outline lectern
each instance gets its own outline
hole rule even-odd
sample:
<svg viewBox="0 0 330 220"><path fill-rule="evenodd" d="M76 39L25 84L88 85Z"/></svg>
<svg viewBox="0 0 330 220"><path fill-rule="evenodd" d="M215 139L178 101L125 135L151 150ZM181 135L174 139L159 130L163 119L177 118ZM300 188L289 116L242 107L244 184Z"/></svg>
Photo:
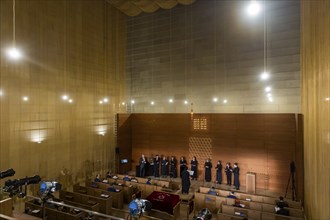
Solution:
<svg viewBox="0 0 330 220"><path fill-rule="evenodd" d="M249 193L255 194L256 192L256 173L248 172L246 175L246 192Z"/></svg>

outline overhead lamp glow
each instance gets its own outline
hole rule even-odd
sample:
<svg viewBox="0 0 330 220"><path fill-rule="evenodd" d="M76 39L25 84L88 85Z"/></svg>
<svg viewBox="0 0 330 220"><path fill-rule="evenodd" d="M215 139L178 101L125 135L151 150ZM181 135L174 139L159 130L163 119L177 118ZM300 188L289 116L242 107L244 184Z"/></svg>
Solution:
<svg viewBox="0 0 330 220"><path fill-rule="evenodd" d="M155 104L154 101L151 101L150 104L153 105Z"/></svg>
<svg viewBox="0 0 330 220"><path fill-rule="evenodd" d="M258 15L261 10L261 5L255 0L251 0L250 4L248 5L247 10L248 15L253 16L253 17L257 15Z"/></svg>
<svg viewBox="0 0 330 220"><path fill-rule="evenodd" d="M131 100L131 104L135 104L135 100Z"/></svg>
<svg viewBox="0 0 330 220"><path fill-rule="evenodd" d="M264 81L269 79L270 75L268 72L264 72L260 75L260 79Z"/></svg>
<svg viewBox="0 0 330 220"><path fill-rule="evenodd" d="M125 105L125 102L120 103L123 105Z"/></svg>
<svg viewBox="0 0 330 220"><path fill-rule="evenodd" d="M187 105L188 103L187 99L186 101L185 99L184 104Z"/></svg>
<svg viewBox="0 0 330 220"><path fill-rule="evenodd" d="M223 102L225 104L229 101L226 99L224 99Z"/></svg>
<svg viewBox="0 0 330 220"><path fill-rule="evenodd" d="M265 92L269 92L273 89L269 86L268 86L265 88Z"/></svg>
<svg viewBox="0 0 330 220"><path fill-rule="evenodd" d="M104 98L103 101L104 103L108 103L108 98Z"/></svg>
<svg viewBox="0 0 330 220"><path fill-rule="evenodd" d="M73 100L71 99L68 100L69 103L73 103Z"/></svg>
<svg viewBox="0 0 330 220"><path fill-rule="evenodd" d="M272 97L272 94L271 93L267 93L266 96L268 97Z"/></svg>
<svg viewBox="0 0 330 220"><path fill-rule="evenodd" d="M101 100L100 99L99 104L103 104L103 101Z"/></svg>
<svg viewBox="0 0 330 220"><path fill-rule="evenodd" d="M21 58L22 57L22 53L17 48L13 47L13 48L8 49L7 53L8 57L14 60L17 60Z"/></svg>
<svg viewBox="0 0 330 220"><path fill-rule="evenodd" d="M24 97L23 95L22 100L26 102L27 101L29 100L29 97L25 96Z"/></svg>
<svg viewBox="0 0 330 220"><path fill-rule="evenodd" d="M271 102L273 102L273 98L272 97L268 97L268 101Z"/></svg>
<svg viewBox="0 0 330 220"><path fill-rule="evenodd" d="M169 99L169 103L173 103L173 99Z"/></svg>
<svg viewBox="0 0 330 220"><path fill-rule="evenodd" d="M326 97L328 98L325 98L325 101L330 101L330 97ZM0 92L0 94L1 94L1 93Z"/></svg>
<svg viewBox="0 0 330 220"><path fill-rule="evenodd" d="M63 95L62 98L62 100L68 100L69 97L67 95Z"/></svg>
<svg viewBox="0 0 330 220"><path fill-rule="evenodd" d="M218 98L216 97L214 97L213 100L213 102L218 102Z"/></svg>
<svg viewBox="0 0 330 220"><path fill-rule="evenodd" d="M0 90L0 96L3 96L3 92L4 91Z"/></svg>

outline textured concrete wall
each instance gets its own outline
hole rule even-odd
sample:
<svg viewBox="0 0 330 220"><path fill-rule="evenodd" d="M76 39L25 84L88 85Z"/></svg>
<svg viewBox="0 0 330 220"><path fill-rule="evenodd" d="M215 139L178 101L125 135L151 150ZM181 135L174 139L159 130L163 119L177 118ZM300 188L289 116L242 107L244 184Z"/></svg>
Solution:
<svg viewBox="0 0 330 220"><path fill-rule="evenodd" d="M244 11L249 1L224 1L200 0L191 5L177 7L171 10L161 10L151 14L145 14L129 19L128 24L127 67L128 91L126 100L135 99L135 105L128 104L128 109L132 108L132 112L190 112L192 102L194 112L279 112L300 112L300 1L266 1L266 21L264 26L264 13L254 18L248 17ZM270 81L264 82L259 80L259 75L264 69L265 63L271 75ZM264 89L268 85L272 87L273 102L269 102ZM264 30L266 30L267 47L264 47ZM217 104L212 101L212 97L218 97ZM168 103L169 98L175 99L172 104ZM221 101L225 98L229 101L225 104ZM183 104L185 100L189 101L187 105ZM151 105L152 100L155 104Z"/></svg>

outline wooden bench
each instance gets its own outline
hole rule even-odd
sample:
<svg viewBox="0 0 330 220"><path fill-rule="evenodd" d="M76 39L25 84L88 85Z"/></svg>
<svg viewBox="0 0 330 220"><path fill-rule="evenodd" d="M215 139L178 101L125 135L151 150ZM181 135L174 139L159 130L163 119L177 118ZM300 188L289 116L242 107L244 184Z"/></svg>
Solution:
<svg viewBox="0 0 330 220"><path fill-rule="evenodd" d="M261 211L248 209L238 207L222 204L222 213L228 214L231 215L236 215L238 216L250 218L256 220L261 220Z"/></svg>
<svg viewBox="0 0 330 220"><path fill-rule="evenodd" d="M8 216L12 216L12 213L13 203L11 198L5 198L1 200L0 201L0 214L2 214Z"/></svg>
<svg viewBox="0 0 330 220"><path fill-rule="evenodd" d="M219 212L217 214L217 220L243 220L244 218L245 217L237 216L232 215Z"/></svg>
<svg viewBox="0 0 330 220"><path fill-rule="evenodd" d="M272 213L262 212L261 214L262 220L304 220L304 218L299 218L292 216L276 215L278 214Z"/></svg>
<svg viewBox="0 0 330 220"><path fill-rule="evenodd" d="M101 197L100 195L91 195L75 192L71 192L63 190L60 190L59 193L59 198L64 200L72 202L77 203L88 205L90 206L99 203L99 211L102 213L107 214L111 214L112 203L112 199L110 195L108 198Z"/></svg>

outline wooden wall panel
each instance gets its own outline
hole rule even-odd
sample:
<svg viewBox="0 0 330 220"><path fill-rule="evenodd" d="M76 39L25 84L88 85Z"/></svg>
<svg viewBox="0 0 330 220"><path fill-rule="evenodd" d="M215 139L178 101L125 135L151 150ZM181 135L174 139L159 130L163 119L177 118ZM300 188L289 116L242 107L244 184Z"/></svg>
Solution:
<svg viewBox="0 0 330 220"><path fill-rule="evenodd" d="M304 116L304 142L305 190L305 208L308 219L326 220L330 218L330 211L329 207L330 201L330 114L330 67L329 63L330 57L330 1L317 1L307 0L302 2L301 15L301 68L302 72L301 77L302 107L302 112Z"/></svg>
<svg viewBox="0 0 330 220"><path fill-rule="evenodd" d="M211 140L211 150L210 155L196 155L199 162L199 174L203 175L204 172L203 167L206 158L210 157L215 167L217 160L222 160L223 164L227 162L238 162L241 169L240 181L242 185L245 185L245 175L248 171L257 173L257 179L256 184L258 189L264 189L266 194L269 191L284 194L290 173L290 162L295 160L297 164L299 186L303 186L301 177L303 172L302 167L302 129L297 129L296 124L302 124L302 118L294 114L206 114L194 115L194 117L207 117L209 120L209 129L206 131L198 130L200 131L193 130L191 126L191 114L131 114L132 126L132 170L138 163L138 159L142 153L149 157L157 154L169 156L174 155L178 160L183 154L190 163L189 150L190 152L189 138L195 138L198 140L203 138ZM298 188L298 192L299 198L302 198L302 188ZM213 181L215 180L215 169L212 169ZM202 175L199 179L203 179Z"/></svg>

